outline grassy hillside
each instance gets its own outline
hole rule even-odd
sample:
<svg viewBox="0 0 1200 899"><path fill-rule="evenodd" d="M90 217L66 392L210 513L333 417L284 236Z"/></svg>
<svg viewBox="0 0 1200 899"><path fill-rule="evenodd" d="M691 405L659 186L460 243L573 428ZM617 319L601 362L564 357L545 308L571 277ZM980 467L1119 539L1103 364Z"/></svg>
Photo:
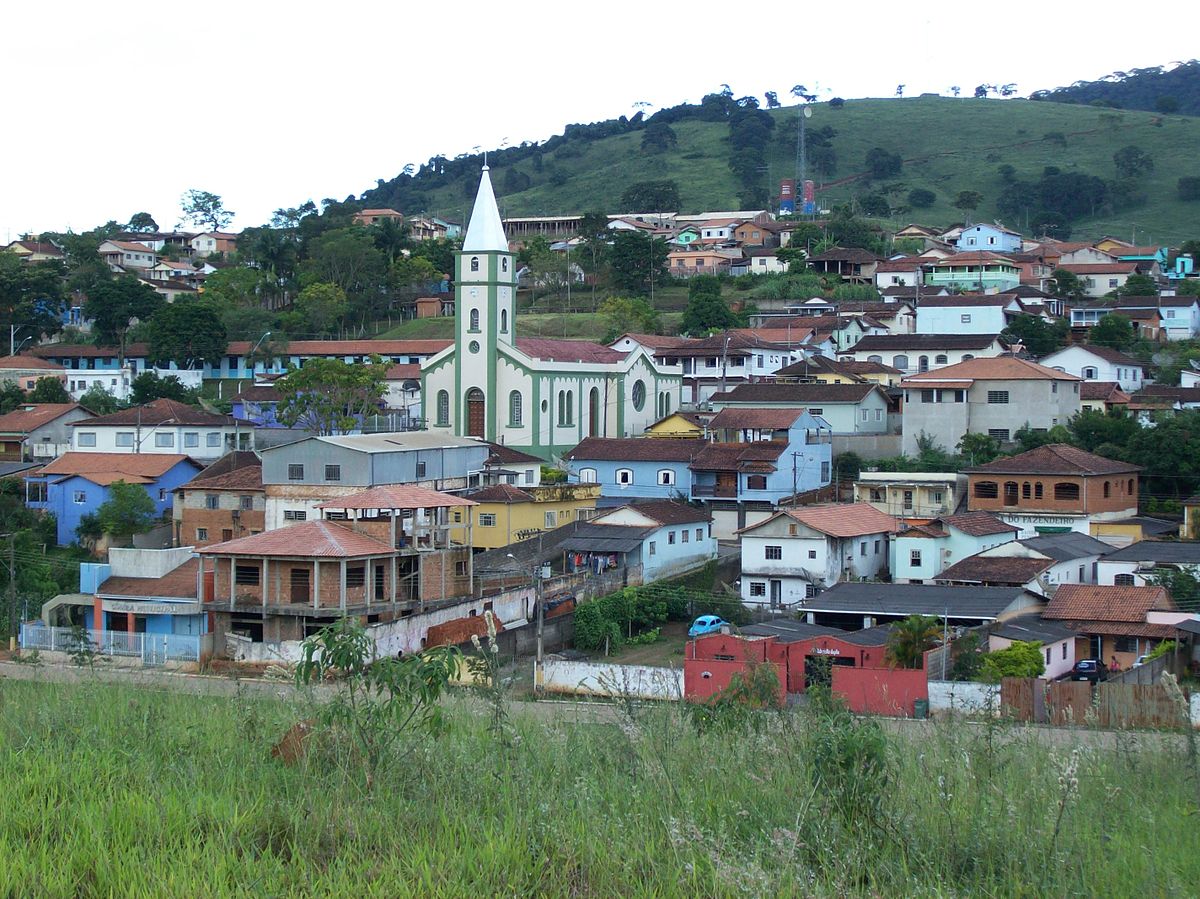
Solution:
<svg viewBox="0 0 1200 899"><path fill-rule="evenodd" d="M1200 118L1024 100L921 98L850 100L840 110L817 104L810 127L831 126L837 132L832 142L838 161L836 172L820 181L820 201L827 206L888 186L892 206L903 204L910 189L925 188L938 195L934 207L905 214L902 218L940 225L963 219L951 202L960 189L980 190L985 200L974 214L976 221L996 219L995 201L1003 186L996 169L1005 163L1014 167L1018 179L1035 180L1046 165L1112 180L1115 174L1112 156L1117 149L1133 143L1151 155L1156 169L1140 185L1147 197L1145 205L1111 216L1074 222L1075 237L1098 237L1108 233L1142 242L1176 242L1197 237L1200 206L1176 199L1175 184L1180 176L1200 174L1194 151L1200 136ZM532 186L517 193L504 193L506 167L495 168L492 175L506 216L619 210L621 193L633 182L670 178L678 182L684 211L737 208L738 186L728 165L727 127L724 123L688 120L672 124L679 140L676 149L659 155L642 153L640 130L588 142L571 141L544 156L540 173L528 158L514 166L531 179ZM772 111L777 124L769 148L764 184L795 174L795 108ZM866 152L877 145L905 159L901 174L882 185L869 185L862 177ZM430 210L465 217L475 175L430 193ZM1057 131L1066 137L1065 146L1043 136Z"/></svg>

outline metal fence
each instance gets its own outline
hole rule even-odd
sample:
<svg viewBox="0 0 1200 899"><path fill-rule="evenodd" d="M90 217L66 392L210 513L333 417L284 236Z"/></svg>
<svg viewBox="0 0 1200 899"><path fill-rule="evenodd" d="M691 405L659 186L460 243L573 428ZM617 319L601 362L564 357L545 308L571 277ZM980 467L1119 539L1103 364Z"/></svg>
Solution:
<svg viewBox="0 0 1200 899"><path fill-rule="evenodd" d="M195 635L136 633L88 630L83 632L70 628L24 624L21 628L20 642L23 650L66 652L86 651L88 644L97 656L139 658L148 666L162 665L167 661L199 661L202 637Z"/></svg>

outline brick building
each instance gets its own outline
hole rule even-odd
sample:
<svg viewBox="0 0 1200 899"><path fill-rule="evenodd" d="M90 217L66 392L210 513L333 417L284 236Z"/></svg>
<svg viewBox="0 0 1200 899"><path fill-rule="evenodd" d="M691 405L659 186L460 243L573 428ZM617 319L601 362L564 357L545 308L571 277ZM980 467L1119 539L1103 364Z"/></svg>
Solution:
<svg viewBox="0 0 1200 899"><path fill-rule="evenodd" d="M261 464L255 453L247 451L234 451L212 464L190 482L174 491L173 512L175 546L188 545L202 547L260 533L265 529L265 490L263 485Z"/></svg>
<svg viewBox="0 0 1200 899"><path fill-rule="evenodd" d="M965 470L968 478L968 506L971 511L988 511L1021 529L1020 537L1031 537L1041 533L1059 533L1072 530L1092 535L1098 523L1124 519L1137 515L1139 466L1106 458L1065 444L1049 444L1015 456L1003 458Z"/></svg>

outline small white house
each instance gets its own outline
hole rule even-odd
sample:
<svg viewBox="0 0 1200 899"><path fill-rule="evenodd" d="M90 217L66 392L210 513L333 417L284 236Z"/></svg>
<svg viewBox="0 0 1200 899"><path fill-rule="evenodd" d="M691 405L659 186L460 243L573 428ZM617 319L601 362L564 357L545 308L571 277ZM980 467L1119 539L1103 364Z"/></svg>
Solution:
<svg viewBox="0 0 1200 899"><path fill-rule="evenodd" d="M961 560L988 549L1013 541L1020 529L986 512L967 512L961 514L940 517L929 523L910 527L900 532L892 541L891 572L896 583L930 583L947 568Z"/></svg>
<svg viewBox="0 0 1200 899"><path fill-rule="evenodd" d="M1050 354L1041 360L1041 364L1076 376L1085 381L1116 382L1123 390L1131 393L1142 389L1145 378L1145 367L1143 363L1115 349L1096 345L1072 345Z"/></svg>

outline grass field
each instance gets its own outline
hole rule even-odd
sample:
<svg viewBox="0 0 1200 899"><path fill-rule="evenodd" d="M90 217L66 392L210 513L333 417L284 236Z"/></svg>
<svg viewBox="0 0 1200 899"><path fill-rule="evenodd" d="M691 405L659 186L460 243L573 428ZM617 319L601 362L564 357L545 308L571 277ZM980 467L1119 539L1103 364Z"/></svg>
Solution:
<svg viewBox="0 0 1200 899"><path fill-rule="evenodd" d="M201 698L92 683L64 686L0 680L0 897L319 896L369 897L558 896L1194 896L1200 868L1195 839L1197 785L1184 754L1123 741L1121 750L1055 751L1008 729L937 726L912 741L838 713L757 714L743 730L698 732L677 707L631 711L621 725L575 723L569 714L538 719L514 712L509 742L496 740L466 700L451 701L445 731L387 765L369 789L344 742L325 740L296 768L272 760L268 749L307 708L275 699Z"/></svg>
<svg viewBox="0 0 1200 899"><path fill-rule="evenodd" d="M1113 179L1113 153L1125 145L1138 145L1153 157L1156 169L1139 184L1148 198L1143 206L1074 223L1075 236L1097 238L1109 233L1141 243L1174 242L1196 238L1196 205L1177 200L1176 183L1180 176L1200 174L1194 154L1200 131L1199 118L1021 100L919 97L849 100L841 110L817 103L809 126L835 129L836 172L818 178L820 203L827 206L875 189L860 181L838 183L863 173L866 152L877 145L906 159L901 175L886 182L897 189L890 202L897 206L914 187L934 191L938 201L930 208L911 212L907 218L933 225L948 225L965 215L951 205L959 190L979 190L985 198L973 218L987 222L997 215L994 203L1003 185L996 171L1001 164L1013 165L1019 179L1035 179L1047 165ZM503 170L492 171L504 215L566 214L598 210L619 212L621 193L633 182L673 178L679 185L683 212L737 209L738 186L728 165L727 125L690 121L673 124L679 143L674 151L659 155L640 152L640 131L588 143L573 142L546 156L543 172L534 172L532 160L515 166L531 177L534 186L518 193L503 195ZM780 178L795 176L796 109L774 110L776 123L763 178L771 197L776 195ZM431 206L449 214L465 205L463 185L455 184L434 192ZM558 186L549 180L556 169L568 177ZM1044 136L1057 132L1065 135L1065 146Z"/></svg>

